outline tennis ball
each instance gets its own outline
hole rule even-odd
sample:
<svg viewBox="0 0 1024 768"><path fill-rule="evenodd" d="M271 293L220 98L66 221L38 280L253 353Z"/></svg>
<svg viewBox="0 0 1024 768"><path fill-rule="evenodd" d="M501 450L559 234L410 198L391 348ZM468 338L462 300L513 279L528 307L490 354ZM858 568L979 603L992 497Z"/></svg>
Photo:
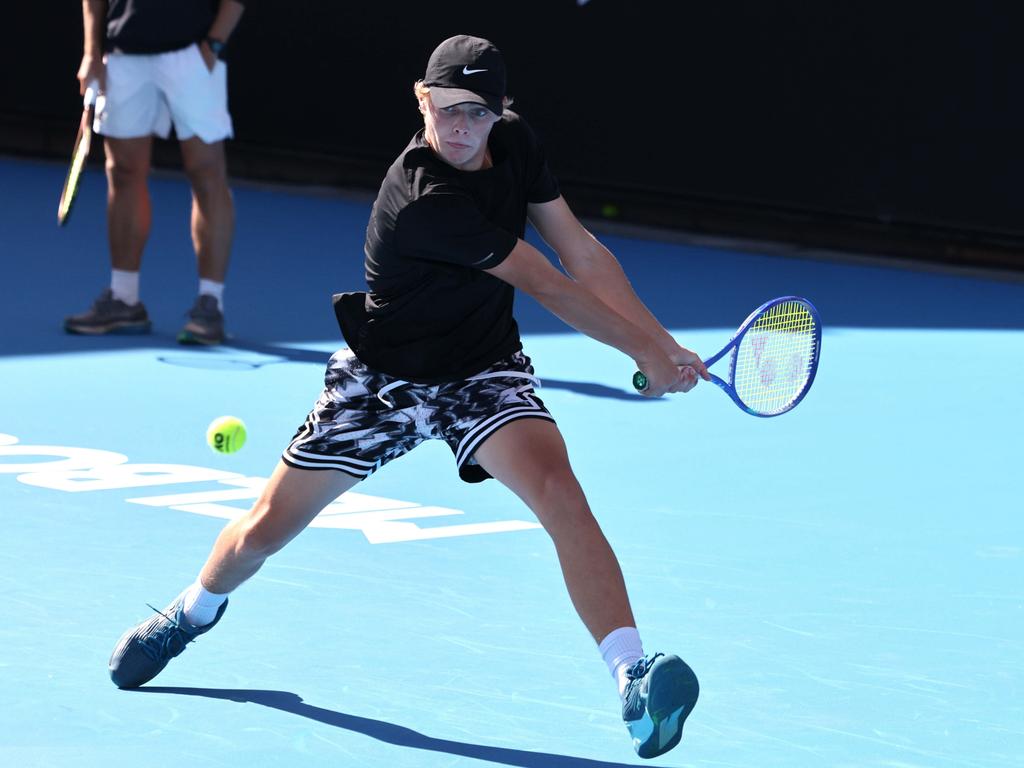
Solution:
<svg viewBox="0 0 1024 768"><path fill-rule="evenodd" d="M235 416L226 415L213 420L208 427L206 435L207 442L214 451L227 454L234 453L242 448L246 440L247 434L244 422Z"/></svg>
<svg viewBox="0 0 1024 768"><path fill-rule="evenodd" d="M618 206L613 203L606 203L601 206L601 215L606 218L617 218L620 213Z"/></svg>

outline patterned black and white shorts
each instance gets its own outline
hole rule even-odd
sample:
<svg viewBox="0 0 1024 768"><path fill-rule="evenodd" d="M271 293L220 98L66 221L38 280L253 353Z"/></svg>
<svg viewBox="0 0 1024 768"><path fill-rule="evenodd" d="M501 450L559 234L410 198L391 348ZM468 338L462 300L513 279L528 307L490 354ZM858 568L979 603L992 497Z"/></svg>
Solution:
<svg viewBox="0 0 1024 768"><path fill-rule="evenodd" d="M304 469L333 469L364 479L391 460L405 454L427 439L444 439L454 454L460 477L467 482L479 482L491 477L473 458L474 452L487 438L504 425L524 417L555 421L533 389L540 385L528 356L518 351L468 379L434 385L410 383L368 367L346 348L335 353L328 364L324 390L282 456L287 465Z"/></svg>

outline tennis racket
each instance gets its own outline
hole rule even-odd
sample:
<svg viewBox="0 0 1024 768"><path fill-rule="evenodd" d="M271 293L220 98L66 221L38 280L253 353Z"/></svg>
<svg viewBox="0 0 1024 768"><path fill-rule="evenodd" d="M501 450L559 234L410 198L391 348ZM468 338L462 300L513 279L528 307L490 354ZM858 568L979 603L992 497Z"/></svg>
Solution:
<svg viewBox="0 0 1024 768"><path fill-rule="evenodd" d="M92 126L98 86L97 81L92 81L87 86L83 100L83 110L75 143L70 166L59 201L57 214L58 224L62 226L66 223L76 197L82 172L90 150L92 135Z"/></svg>
<svg viewBox="0 0 1024 768"><path fill-rule="evenodd" d="M749 315L729 341L717 354L704 361L708 369L725 356L729 355L728 379L723 379L709 371L711 381L728 394L741 409L754 416L767 417L780 415L794 408L804 397L813 383L819 360L821 343L821 324L816 308L805 298L786 296L768 301ZM638 370L633 377L633 385L639 391L646 389L648 382L646 375Z"/></svg>

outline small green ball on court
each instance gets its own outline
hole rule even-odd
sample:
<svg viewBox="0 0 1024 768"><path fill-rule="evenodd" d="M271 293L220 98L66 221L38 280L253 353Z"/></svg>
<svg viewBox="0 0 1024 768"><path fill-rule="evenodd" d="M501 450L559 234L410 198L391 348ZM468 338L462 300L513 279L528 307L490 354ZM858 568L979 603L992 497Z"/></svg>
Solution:
<svg viewBox="0 0 1024 768"><path fill-rule="evenodd" d="M240 418L234 416L226 415L213 420L208 427L206 435L208 445L217 453L230 454L238 451L244 446L247 435L245 424Z"/></svg>

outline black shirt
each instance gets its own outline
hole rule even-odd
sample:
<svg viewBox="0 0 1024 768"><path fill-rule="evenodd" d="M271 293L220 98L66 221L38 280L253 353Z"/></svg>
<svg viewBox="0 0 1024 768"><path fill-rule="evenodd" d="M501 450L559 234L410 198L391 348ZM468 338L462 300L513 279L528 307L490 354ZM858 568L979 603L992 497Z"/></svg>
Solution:
<svg viewBox="0 0 1024 768"><path fill-rule="evenodd" d="M522 347L513 314L513 286L482 271L500 264L525 234L528 204L556 200L560 193L537 137L517 113L507 111L488 136L493 167L471 172L461 171L442 161L428 145L421 129L387 172L370 215L365 247L365 266L369 295L357 294L335 304L344 337L357 356L371 367L409 381L427 383L457 380L476 373Z"/></svg>
<svg viewBox="0 0 1024 768"><path fill-rule="evenodd" d="M115 50L130 54L154 54L181 49L202 40L207 36L219 6L219 0L108 0L105 51Z"/></svg>

